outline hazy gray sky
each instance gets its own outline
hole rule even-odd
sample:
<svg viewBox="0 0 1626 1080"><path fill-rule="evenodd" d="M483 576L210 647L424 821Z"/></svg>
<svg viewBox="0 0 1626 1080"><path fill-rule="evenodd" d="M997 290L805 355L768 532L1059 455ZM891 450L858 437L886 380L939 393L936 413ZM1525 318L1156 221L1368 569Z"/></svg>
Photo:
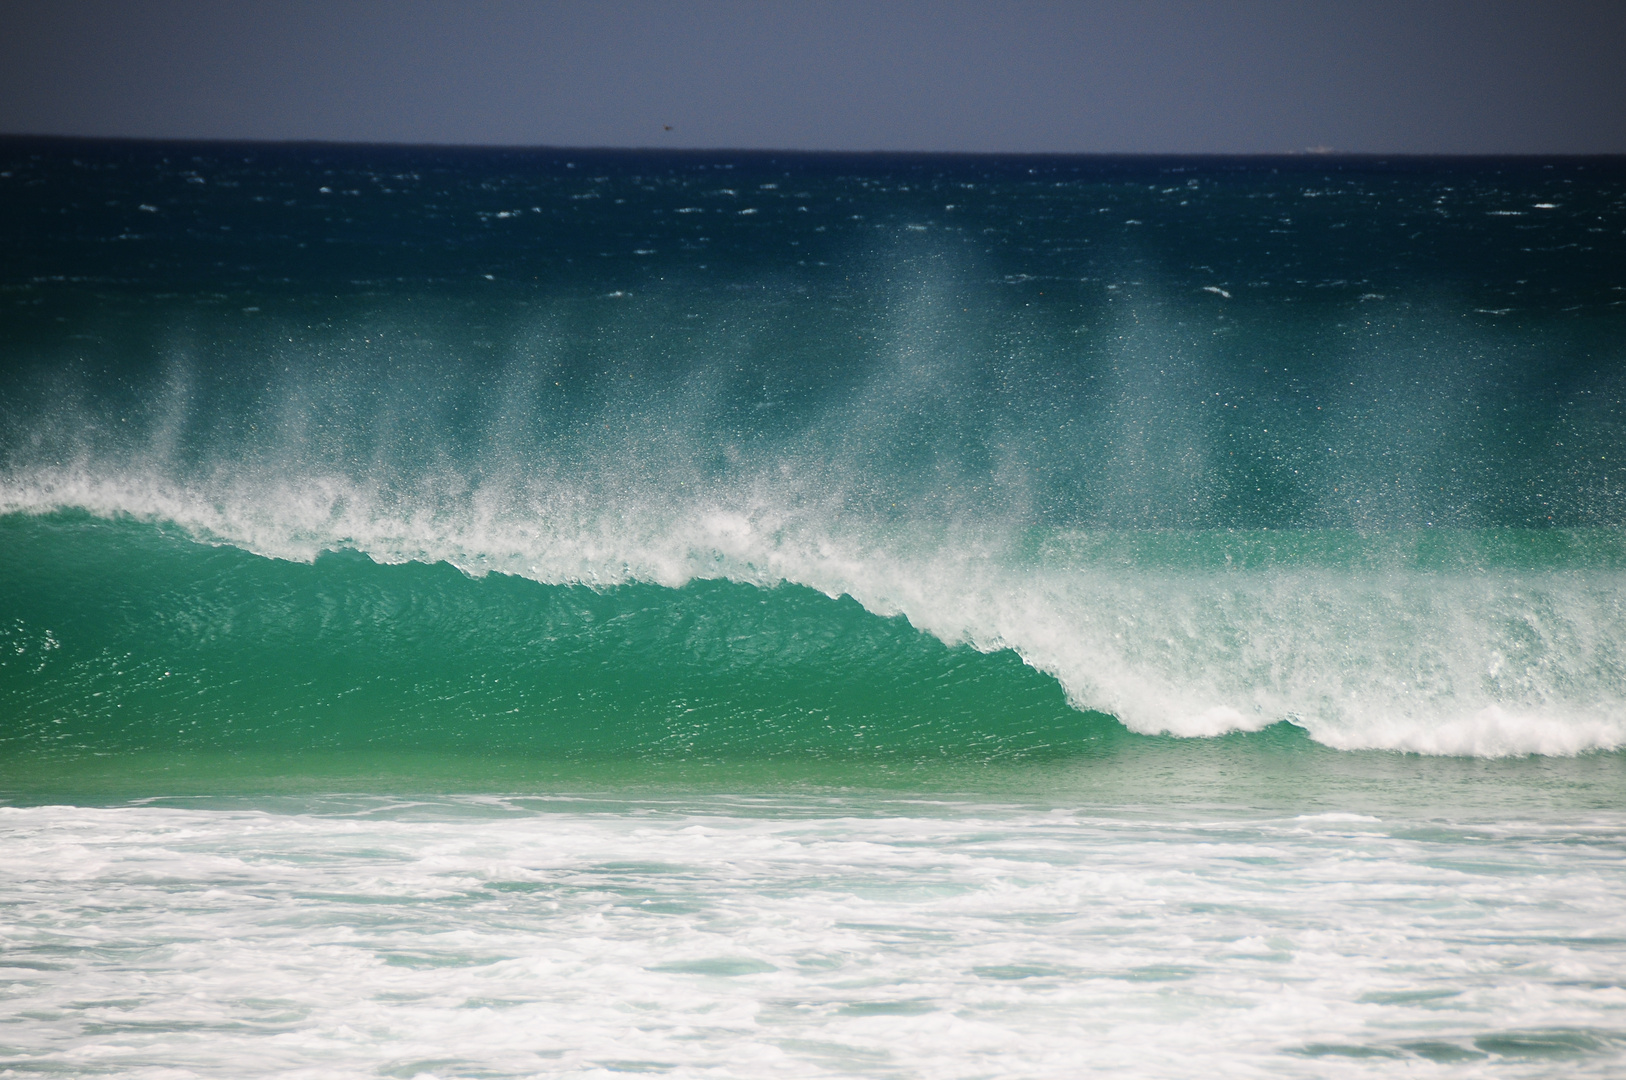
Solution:
<svg viewBox="0 0 1626 1080"><path fill-rule="evenodd" d="M1319 0L984 2L902 0L702 3L366 0L0 0L0 133L553 145L1071 152L1274 152L1321 146L1372 152L1626 152L1626 0Z"/></svg>

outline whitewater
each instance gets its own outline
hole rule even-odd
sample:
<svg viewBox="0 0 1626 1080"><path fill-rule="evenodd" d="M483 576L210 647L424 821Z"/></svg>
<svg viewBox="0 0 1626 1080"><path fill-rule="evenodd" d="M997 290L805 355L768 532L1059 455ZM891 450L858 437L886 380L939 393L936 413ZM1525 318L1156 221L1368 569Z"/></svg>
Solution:
<svg viewBox="0 0 1626 1080"><path fill-rule="evenodd" d="M1626 173L1615 159L1008 158L412 149L0 139L0 546L1 1070L120 1076L1074 1076L1612 1075L1622 1060L1621 844L1626 835L1626 479L1620 476L1626 337Z"/></svg>

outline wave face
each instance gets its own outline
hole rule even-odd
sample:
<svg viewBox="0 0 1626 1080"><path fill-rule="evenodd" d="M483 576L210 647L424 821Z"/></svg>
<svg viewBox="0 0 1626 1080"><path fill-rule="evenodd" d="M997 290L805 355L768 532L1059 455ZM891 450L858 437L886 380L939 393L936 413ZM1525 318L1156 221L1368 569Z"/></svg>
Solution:
<svg viewBox="0 0 1626 1080"><path fill-rule="evenodd" d="M759 588L699 580L678 589L635 583L597 591L577 585L539 585L497 574L474 581L445 565L381 567L360 556L329 553L308 566L264 559L227 547L213 548L127 522L103 522L78 516L6 521L0 530L18 573L5 598L15 621L1 629L0 693L14 719L10 740L71 750L409 749L523 753L558 758L783 756L907 758L974 754L990 759L1087 748L1116 725L1070 710L1055 684L1010 655L949 648L898 619L876 619L849 599L833 601L801 587Z"/></svg>
<svg viewBox="0 0 1626 1080"><path fill-rule="evenodd" d="M563 754L1004 756L1080 752L1122 733L1213 736L1291 722L1328 747L1454 755L1571 754L1626 745L1626 490L1621 411L1626 355L1626 173L1617 162L986 159L237 148L4 141L0 239L12 252L0 384L0 739L10 751L395 745Z"/></svg>

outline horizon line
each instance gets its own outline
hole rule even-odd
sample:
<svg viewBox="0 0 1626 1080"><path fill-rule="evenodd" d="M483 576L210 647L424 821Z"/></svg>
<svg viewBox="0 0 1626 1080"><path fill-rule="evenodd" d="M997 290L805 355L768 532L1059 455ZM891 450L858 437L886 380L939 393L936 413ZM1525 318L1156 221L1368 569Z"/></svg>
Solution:
<svg viewBox="0 0 1626 1080"><path fill-rule="evenodd" d="M0 131L0 141L31 140L57 142L335 148L596 153L650 153L900 157L1013 158L1116 158L1395 159L1626 159L1626 151L1583 152L1499 151L1400 151L1344 150L1327 147L1264 151L1006 150L863 149L717 146L692 147L483 142L455 142L199 136L95 135Z"/></svg>

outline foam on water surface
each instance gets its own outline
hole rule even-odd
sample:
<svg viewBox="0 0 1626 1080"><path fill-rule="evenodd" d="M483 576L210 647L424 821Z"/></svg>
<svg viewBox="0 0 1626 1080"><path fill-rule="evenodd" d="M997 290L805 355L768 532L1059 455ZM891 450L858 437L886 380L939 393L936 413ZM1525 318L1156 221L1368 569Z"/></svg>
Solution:
<svg viewBox="0 0 1626 1080"><path fill-rule="evenodd" d="M1145 815L852 793L831 797L362 801L312 814L174 807L0 809L8 856L0 873L7 978L5 1067L92 1075L461 1076L594 1075L636 1070L684 1076L1076 1076L1081 1067L1152 1076L1356 1077L1423 1068L1431 1075L1610 1076L1622 1063L1622 821L1617 813L1499 822L1359 815Z"/></svg>

